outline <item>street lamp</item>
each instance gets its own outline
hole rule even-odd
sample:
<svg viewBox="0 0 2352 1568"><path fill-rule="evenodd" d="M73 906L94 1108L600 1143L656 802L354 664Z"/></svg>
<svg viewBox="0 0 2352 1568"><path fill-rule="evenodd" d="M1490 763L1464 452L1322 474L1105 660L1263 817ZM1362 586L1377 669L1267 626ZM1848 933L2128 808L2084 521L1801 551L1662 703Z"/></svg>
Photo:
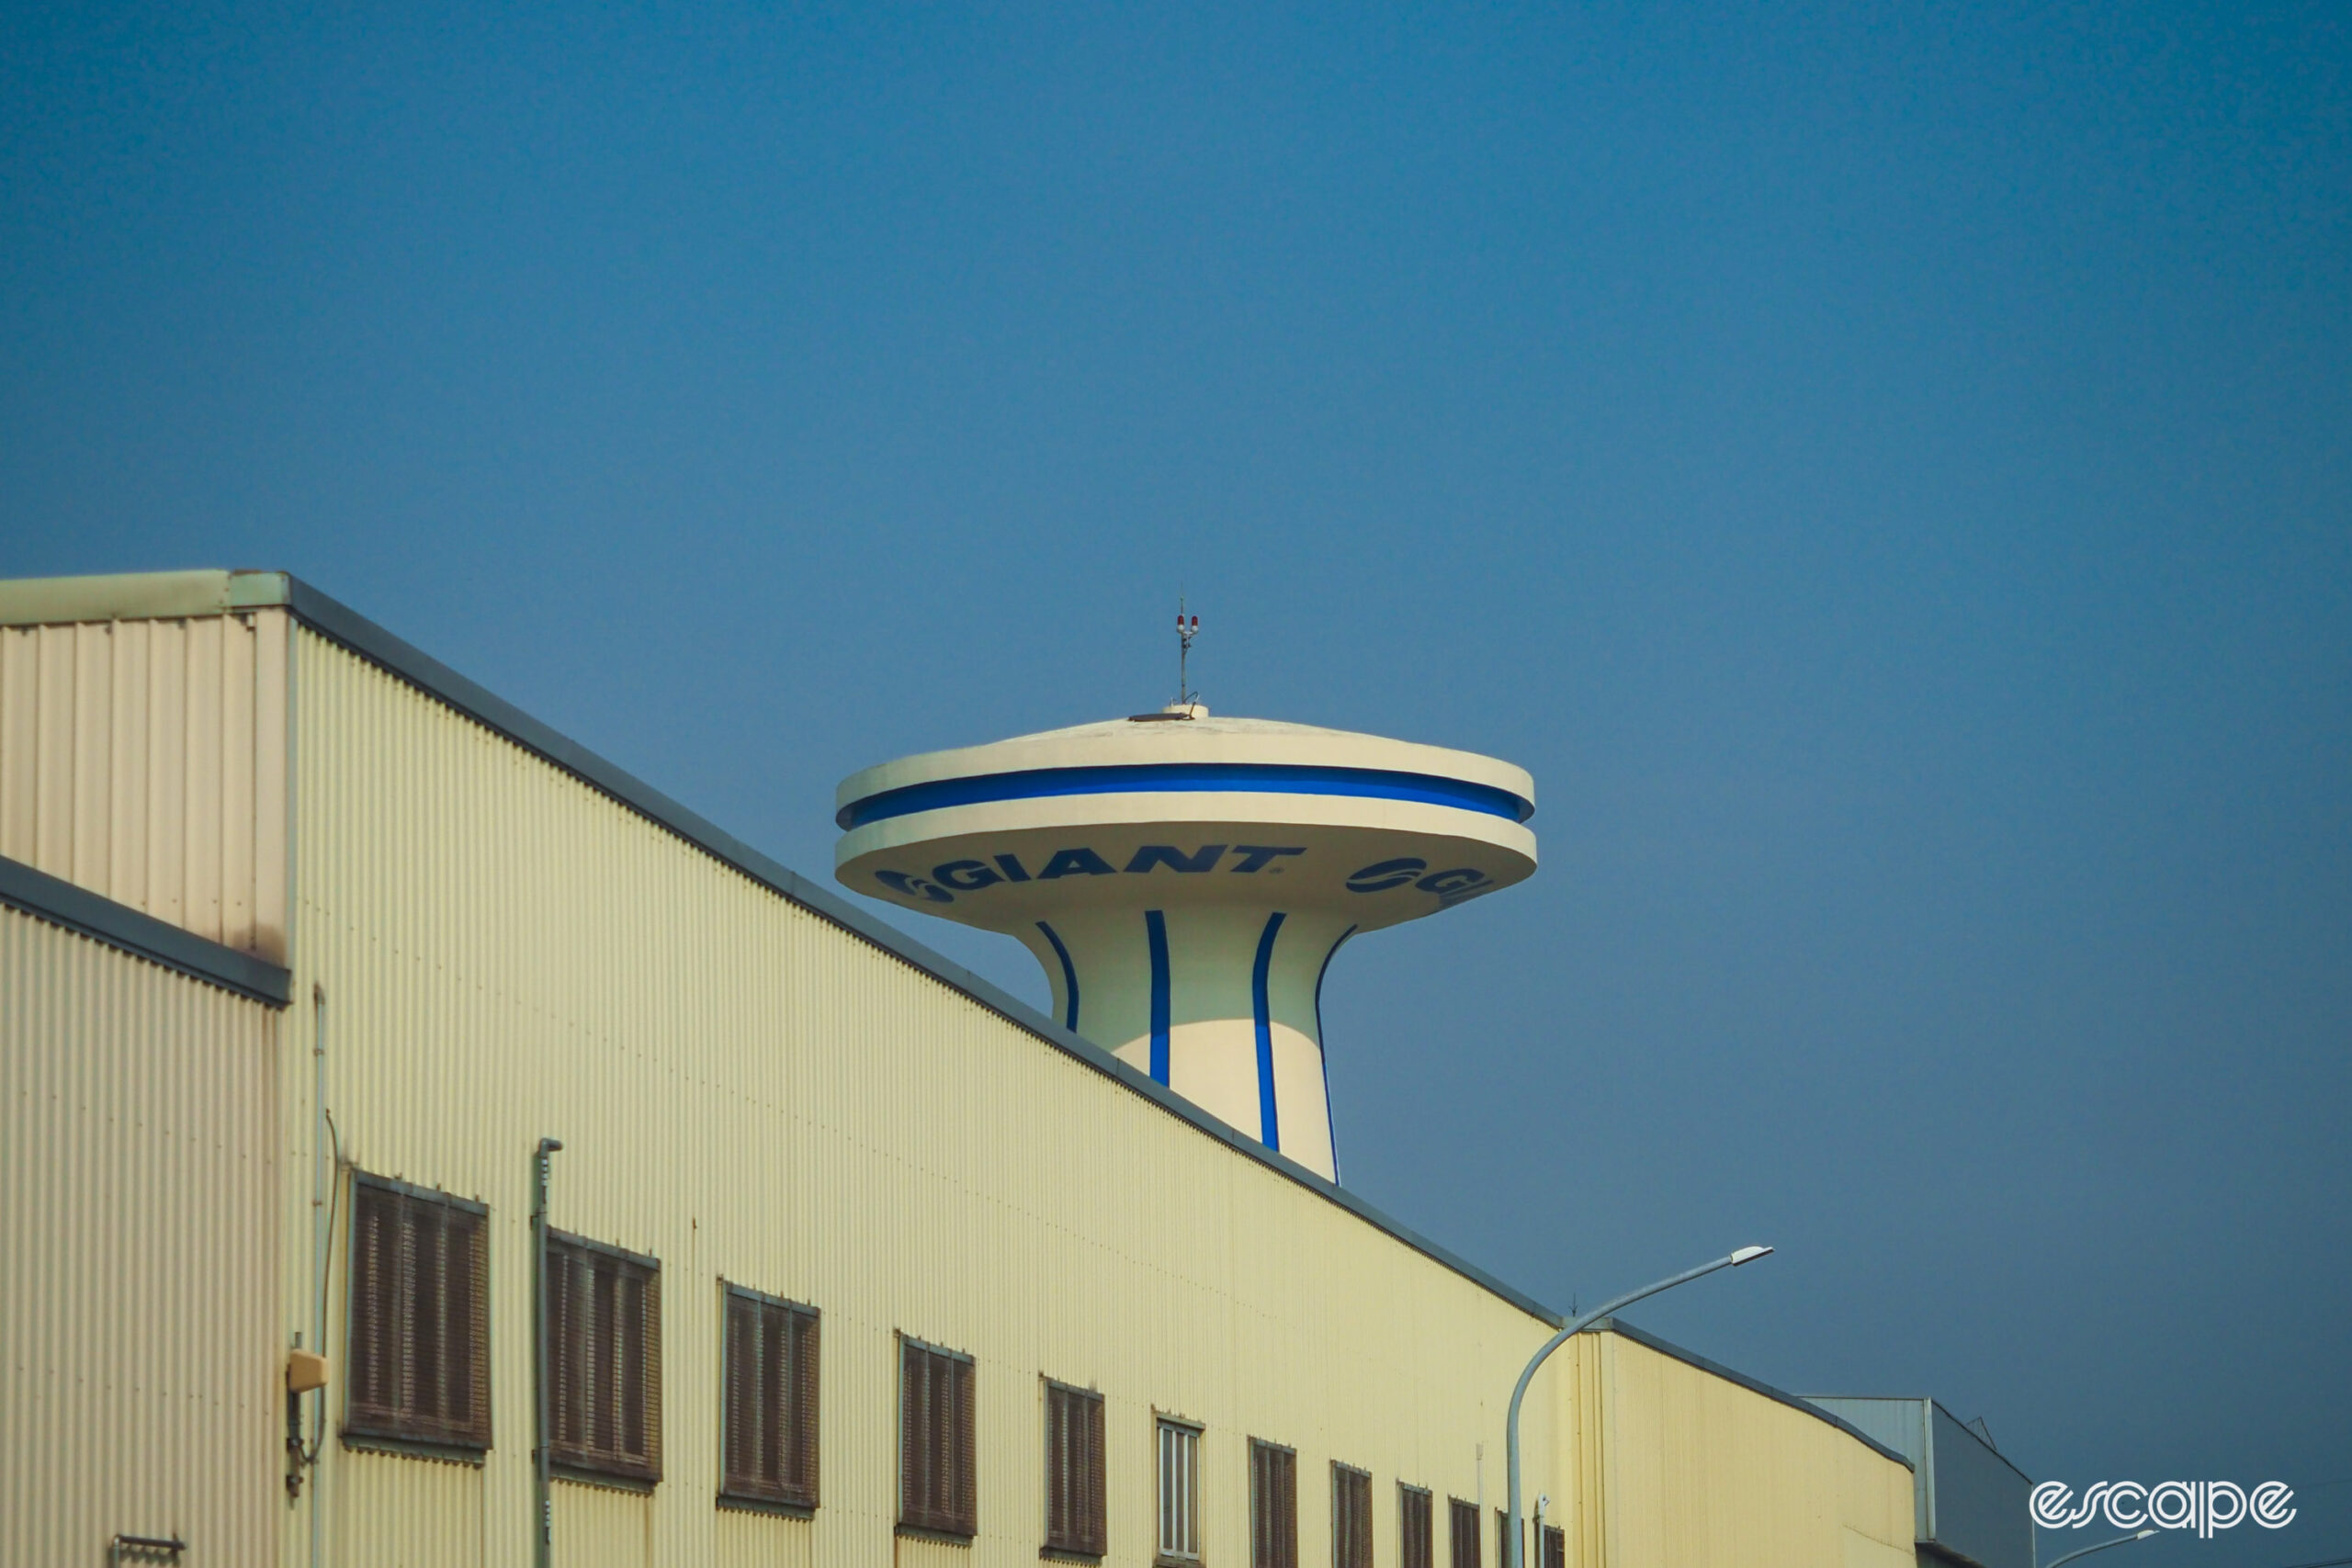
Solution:
<svg viewBox="0 0 2352 1568"><path fill-rule="evenodd" d="M2149 1538L2159 1533L2157 1529L2150 1528L2108 1540L2069 1553L2047 1564L2044 1568L2060 1568L2061 1564L2071 1562L2079 1558L2117 1546Z"/></svg>
<svg viewBox="0 0 2352 1568"><path fill-rule="evenodd" d="M1637 1301L1695 1280L1726 1267L1736 1267L1761 1258L1775 1250L1770 1247L1748 1245L1729 1255L1619 1297L1568 1324L1541 1348L1525 1367L1513 1390L1507 1418L1508 1521L1507 1568L1525 1568L1521 1536L1520 1417L1522 1400L1532 1376L1546 1359L1571 1337Z"/></svg>

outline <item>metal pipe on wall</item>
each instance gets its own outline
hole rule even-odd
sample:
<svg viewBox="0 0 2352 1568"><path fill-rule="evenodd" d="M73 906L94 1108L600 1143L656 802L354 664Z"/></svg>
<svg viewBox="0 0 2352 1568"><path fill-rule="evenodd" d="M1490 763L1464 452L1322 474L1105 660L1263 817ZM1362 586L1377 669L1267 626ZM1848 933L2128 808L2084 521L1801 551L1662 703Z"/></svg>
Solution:
<svg viewBox="0 0 2352 1568"><path fill-rule="evenodd" d="M330 1162L326 1094L326 996L322 984L314 982L313 1065L314 1068L313 1305L312 1347L321 1357L328 1355L327 1326L329 1283L327 1273L331 1240L329 1207L335 1171ZM311 1568L322 1568L322 1462L328 1412L326 1384L316 1390L310 1467L311 1471L309 1523Z"/></svg>
<svg viewBox="0 0 2352 1568"><path fill-rule="evenodd" d="M550 1345L547 1278L550 1156L564 1147L560 1140L542 1136L535 1152L532 1224L535 1363L535 1492L534 1562L537 1568L548 1568L551 1562L552 1517L550 1450Z"/></svg>

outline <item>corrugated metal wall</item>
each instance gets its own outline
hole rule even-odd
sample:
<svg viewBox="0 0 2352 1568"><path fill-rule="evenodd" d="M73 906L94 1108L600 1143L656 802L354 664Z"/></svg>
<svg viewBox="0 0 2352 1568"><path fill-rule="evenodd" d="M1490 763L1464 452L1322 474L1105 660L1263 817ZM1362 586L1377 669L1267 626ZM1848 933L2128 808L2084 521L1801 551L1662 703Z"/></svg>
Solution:
<svg viewBox="0 0 2352 1568"><path fill-rule="evenodd" d="M910 1562L922 1547L895 1541L894 1330L975 1354L979 1368L980 1542L943 1561L1035 1563L1042 1533L1041 1375L1105 1391L1114 1561L1149 1561L1153 1407L1204 1421L1205 1544L1212 1562L1246 1561L1246 1437L1259 1434L1299 1450L1303 1562L1328 1559L1328 1460L1374 1471L1380 1559L1396 1551L1395 1481L1499 1498L1503 1402L1543 1324L895 959L771 893L381 671L307 632L298 634L298 994L326 987L333 1106L348 1156L363 1168L483 1201L492 1207L496 1448L469 1491L422 1461L335 1450L321 1489L334 1539L412 1562L461 1537L479 1498L485 1562L522 1563L529 1549L528 1175L535 1140L555 1135L554 1222L663 1260L666 1480L650 1498L559 1486L559 1560L688 1562L811 1553L820 1562ZM821 1507L812 1523L717 1511L720 1279L817 1304L825 1314ZM1530 1416L1531 1485L1559 1495L1548 1405ZM306 1270L293 1258L284 1270L288 1325L307 1315ZM296 1009L285 1051L303 1062L309 1018ZM308 1109L288 1106L288 1148L307 1146ZM299 1228L306 1196L289 1181L283 1213Z"/></svg>
<svg viewBox="0 0 2352 1568"><path fill-rule="evenodd" d="M2028 1505L2031 1483L1991 1445L1929 1398L1827 1397L1811 1401L1914 1460L1917 1469L1915 1527L1917 1538L1989 1568L2031 1568L2034 1543Z"/></svg>
<svg viewBox="0 0 2352 1568"><path fill-rule="evenodd" d="M1609 1568L1633 1561L1621 1554L1611 1556L1607 1513L1612 1503L1607 1467L1605 1381L1600 1374L1602 1339L1588 1333L1561 1347L1547 1368L1556 1382L1568 1475L1566 1490L1552 1492L1556 1502L1547 1520L1565 1531L1569 1568Z"/></svg>
<svg viewBox="0 0 2352 1568"><path fill-rule="evenodd" d="M282 964L287 951L286 674L288 616L280 609L192 618L0 627L0 852L214 941Z"/></svg>
<svg viewBox="0 0 2352 1568"><path fill-rule="evenodd" d="M1933 1485L1930 1540L1989 1568L2030 1568L2035 1557L2030 1499L2031 1482L1992 1447L1932 1400L1928 1403L1928 1418L1932 1424Z"/></svg>
<svg viewBox="0 0 2352 1568"><path fill-rule="evenodd" d="M0 1551L10 1563L100 1563L115 1533L184 1538L191 1568L266 1563L277 1546L283 1388L277 1325L275 1105L278 1019L275 1010L0 907Z"/></svg>
<svg viewBox="0 0 2352 1568"><path fill-rule="evenodd" d="M1295 1183L1228 1148L928 976L785 900L381 670L307 632L297 633L297 993L326 987L332 1107L356 1165L491 1205L495 1449L480 1469L332 1448L318 1490L340 1562L525 1563L530 1545L528 1176L536 1139L556 1135L555 1224L663 1260L666 1478L650 1495L558 1484L558 1562L813 1562L944 1568L1035 1562L1043 1529L1041 1377L1100 1388L1106 1394L1112 1562L1150 1561L1154 1410L1203 1421L1204 1542L1210 1562L1247 1561L1247 1438L1257 1435L1297 1449L1302 1562L1329 1558L1329 1461L1373 1472L1376 1561L1395 1561L1398 1480L1494 1506L1503 1494L1502 1409L1517 1369L1548 1326ZM1910 1474L1825 1423L1668 1358L1606 1339L1571 1347L1528 1406L1528 1493L1550 1492L1582 1568L1908 1562ZM808 1521L717 1510L721 1280L817 1304L824 1313L822 1508ZM894 1538L896 1331L973 1354L978 1369L980 1536L971 1551ZM308 1316L306 1267L290 1257L283 1273L287 1325ZM288 1098L286 1147L307 1147L309 1107ZM301 1064L311 1021L299 1009L282 1049ZM307 1189L289 1179L281 1212L300 1235ZM288 1515L288 1562L300 1561L301 1519Z"/></svg>
<svg viewBox="0 0 2352 1568"><path fill-rule="evenodd" d="M1927 1424L1929 1401L1920 1398L1863 1397L1819 1397L1809 1401L1843 1419L1875 1440L1910 1458L1915 1464L1915 1538L1927 1540L1932 1535L1931 1491L1933 1479ZM1990 1568L2014 1568L2007 1563Z"/></svg>
<svg viewBox="0 0 2352 1568"><path fill-rule="evenodd" d="M1628 1568L1705 1563L1741 1564L1745 1568L1914 1568L1912 1472L1812 1416L1618 1335L1582 1337L1560 1353L1577 1352L1575 1381L1598 1388L1598 1476L1601 1503L1597 1532L1580 1519L1570 1561L1577 1568Z"/></svg>

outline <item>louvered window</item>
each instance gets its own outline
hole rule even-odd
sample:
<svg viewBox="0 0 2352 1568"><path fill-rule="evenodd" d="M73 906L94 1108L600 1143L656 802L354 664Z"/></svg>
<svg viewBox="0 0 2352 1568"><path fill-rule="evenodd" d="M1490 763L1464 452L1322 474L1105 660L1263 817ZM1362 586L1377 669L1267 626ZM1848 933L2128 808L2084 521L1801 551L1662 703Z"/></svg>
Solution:
<svg viewBox="0 0 2352 1568"><path fill-rule="evenodd" d="M562 1468L650 1483L662 1474L661 1278L659 1261L576 1236L548 1232L546 1287L549 1337L551 1461Z"/></svg>
<svg viewBox="0 0 2352 1568"><path fill-rule="evenodd" d="M1425 1489L1405 1485L1399 1483L1400 1568L1434 1568L1432 1495Z"/></svg>
<svg viewBox="0 0 2352 1568"><path fill-rule="evenodd" d="M729 1283L725 1289L725 1412L722 1498L813 1509L819 1502L819 1425L820 1317L817 1311Z"/></svg>
<svg viewBox="0 0 2352 1568"><path fill-rule="evenodd" d="M1107 1551L1104 1443L1104 1405L1102 1394L1047 1381L1046 1387L1046 1551L1098 1558Z"/></svg>
<svg viewBox="0 0 2352 1568"><path fill-rule="evenodd" d="M1252 1438L1250 1448L1251 1568L1297 1568L1295 1456L1292 1450Z"/></svg>
<svg viewBox="0 0 2352 1568"><path fill-rule="evenodd" d="M1485 1568L1481 1560L1478 1509L1476 1504L1450 1498L1450 1562L1453 1568Z"/></svg>
<svg viewBox="0 0 2352 1568"><path fill-rule="evenodd" d="M1566 1568L1566 1561L1565 1529L1558 1527L1545 1526L1542 1532L1542 1568Z"/></svg>
<svg viewBox="0 0 2352 1568"><path fill-rule="evenodd" d="M350 1271L349 1380L345 1435L480 1451L492 1447L487 1299L487 1210L480 1205L361 1174L355 1178Z"/></svg>
<svg viewBox="0 0 2352 1568"><path fill-rule="evenodd" d="M977 1534L977 1504L973 1363L969 1358L902 1337L900 1381L900 1526L968 1539Z"/></svg>
<svg viewBox="0 0 2352 1568"><path fill-rule="evenodd" d="M1336 1462L1332 1466L1332 1520L1333 1568L1372 1568L1374 1559L1372 1531L1372 1488L1370 1473Z"/></svg>
<svg viewBox="0 0 2352 1568"><path fill-rule="evenodd" d="M1157 1424L1158 1451L1158 1561L1169 1563L1194 1563L1201 1558L1198 1469L1201 1429L1186 1423L1161 1418Z"/></svg>

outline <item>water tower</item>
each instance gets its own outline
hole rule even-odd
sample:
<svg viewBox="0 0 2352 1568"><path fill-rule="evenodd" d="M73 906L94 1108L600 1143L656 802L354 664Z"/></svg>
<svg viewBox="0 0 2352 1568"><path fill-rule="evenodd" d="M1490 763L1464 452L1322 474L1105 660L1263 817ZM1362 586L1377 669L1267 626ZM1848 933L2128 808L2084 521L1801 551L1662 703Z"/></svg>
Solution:
<svg viewBox="0 0 2352 1568"><path fill-rule="evenodd" d="M1265 720L1216 716L1193 701L1162 711L906 758L858 772L839 785L836 875L844 886L912 910L1018 937L1044 966L1060 1021L1221 1120L1325 1177L1337 1179L1318 1010L1323 976L1337 949L1354 935L1442 911L1528 877L1536 864L1532 778L1522 769L1485 756L1366 735Z"/></svg>

